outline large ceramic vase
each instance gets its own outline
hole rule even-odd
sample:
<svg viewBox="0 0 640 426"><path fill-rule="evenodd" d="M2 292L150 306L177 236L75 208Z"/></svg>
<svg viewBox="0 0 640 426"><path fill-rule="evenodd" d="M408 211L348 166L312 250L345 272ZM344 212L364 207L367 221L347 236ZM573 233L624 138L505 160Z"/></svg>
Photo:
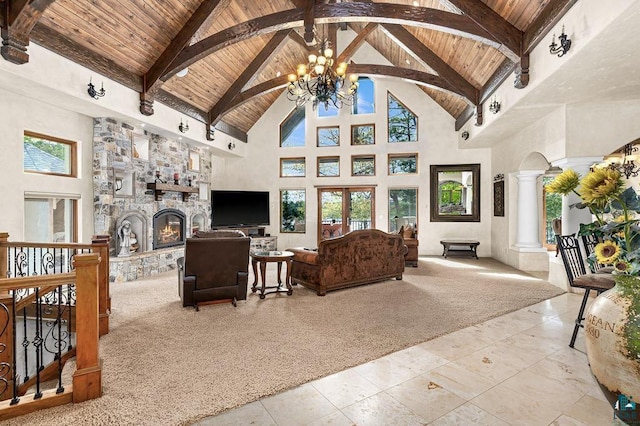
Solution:
<svg viewBox="0 0 640 426"><path fill-rule="evenodd" d="M640 277L623 275L615 275L616 286L596 297L589 309L585 321L585 332L587 355L592 372L598 381L612 392L620 393L633 398L634 401L640 401Z"/></svg>

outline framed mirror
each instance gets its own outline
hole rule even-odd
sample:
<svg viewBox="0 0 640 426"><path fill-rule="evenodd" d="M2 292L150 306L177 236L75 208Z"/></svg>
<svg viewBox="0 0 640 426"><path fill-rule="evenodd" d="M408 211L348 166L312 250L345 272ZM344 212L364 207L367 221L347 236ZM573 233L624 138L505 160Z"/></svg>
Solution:
<svg viewBox="0 0 640 426"><path fill-rule="evenodd" d="M435 222L480 222L480 164L459 164L455 165L430 165L430 221Z"/></svg>

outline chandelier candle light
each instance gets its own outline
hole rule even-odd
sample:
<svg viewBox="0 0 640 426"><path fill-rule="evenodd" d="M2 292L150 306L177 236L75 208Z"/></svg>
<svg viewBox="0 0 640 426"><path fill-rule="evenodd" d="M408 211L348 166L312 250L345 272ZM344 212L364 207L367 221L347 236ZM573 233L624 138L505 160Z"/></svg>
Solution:
<svg viewBox="0 0 640 426"><path fill-rule="evenodd" d="M324 104L326 111L330 105L340 109L343 105L353 105L358 86L358 76L352 73L349 78L350 87L346 90L344 86L347 67L347 63L341 62L334 71L333 66L334 62L332 49L328 47L328 43L326 40L322 42L318 57L312 53L308 58L308 64L298 64L297 73L288 75L289 84L287 88L289 100L295 101L297 107L304 105L310 99L313 103L314 111L320 103Z"/></svg>

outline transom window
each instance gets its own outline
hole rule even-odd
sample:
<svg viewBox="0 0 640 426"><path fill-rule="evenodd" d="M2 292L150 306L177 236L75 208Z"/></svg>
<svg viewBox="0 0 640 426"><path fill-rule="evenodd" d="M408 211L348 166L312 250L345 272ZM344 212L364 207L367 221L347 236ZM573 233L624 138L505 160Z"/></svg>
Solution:
<svg viewBox="0 0 640 426"><path fill-rule="evenodd" d="M390 175L411 174L417 174L417 154L389 154L388 158L389 172Z"/></svg>
<svg viewBox="0 0 640 426"><path fill-rule="evenodd" d="M77 168L77 143L31 132L24 132L23 155L23 169L26 172L75 177Z"/></svg>
<svg viewBox="0 0 640 426"><path fill-rule="evenodd" d="M413 142L418 140L417 116L396 98L390 93L388 93L388 139L390 143L401 142Z"/></svg>
<svg viewBox="0 0 640 426"><path fill-rule="evenodd" d="M295 108L280 125L280 147L299 147L305 145L305 134L306 130L305 121L305 107Z"/></svg>

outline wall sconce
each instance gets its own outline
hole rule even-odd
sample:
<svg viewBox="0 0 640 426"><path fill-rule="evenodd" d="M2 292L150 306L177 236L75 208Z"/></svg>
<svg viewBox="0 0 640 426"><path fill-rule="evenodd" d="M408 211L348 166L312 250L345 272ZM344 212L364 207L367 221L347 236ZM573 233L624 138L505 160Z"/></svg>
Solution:
<svg viewBox="0 0 640 426"><path fill-rule="evenodd" d="M559 39L560 45L558 46L555 41L555 33L553 36L551 45L549 47L551 54L557 54L558 58L564 56L569 50L571 46L571 40L566 36L564 28L564 24L562 28L562 33L560 34Z"/></svg>
<svg viewBox="0 0 640 426"><path fill-rule="evenodd" d="M188 120L183 124L182 119L178 128L181 133L186 133L189 129Z"/></svg>
<svg viewBox="0 0 640 426"><path fill-rule="evenodd" d="M231 142L228 145L228 149L231 150L235 149L235 143Z"/></svg>
<svg viewBox="0 0 640 426"><path fill-rule="evenodd" d="M467 140L468 140L469 136L470 136L468 131L464 130L461 134L462 139Z"/></svg>
<svg viewBox="0 0 640 426"><path fill-rule="evenodd" d="M115 180L115 192L117 192L121 190L123 185L123 179L119 177L116 177Z"/></svg>
<svg viewBox="0 0 640 426"><path fill-rule="evenodd" d="M89 82L87 91L89 95L90 96L94 99L98 99L101 97L105 96L106 92L103 86L103 82L101 85L101 89L98 91L96 90L94 85L92 84L92 80L90 76L90 82Z"/></svg>
<svg viewBox="0 0 640 426"><path fill-rule="evenodd" d="M501 109L501 105L500 102L498 102L495 96L489 105L489 111L493 113L493 114L497 114L500 110Z"/></svg>
<svg viewBox="0 0 640 426"><path fill-rule="evenodd" d="M215 141L215 131L213 127L209 127L207 135L207 140L213 141L214 139Z"/></svg>

